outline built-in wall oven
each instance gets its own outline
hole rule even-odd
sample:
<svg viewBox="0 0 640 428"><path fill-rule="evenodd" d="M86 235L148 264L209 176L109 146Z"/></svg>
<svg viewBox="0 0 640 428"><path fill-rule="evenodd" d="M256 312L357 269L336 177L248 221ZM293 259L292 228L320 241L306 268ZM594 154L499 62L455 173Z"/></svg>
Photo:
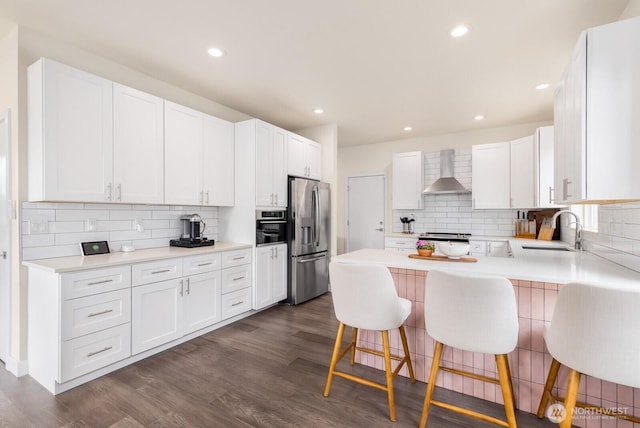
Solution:
<svg viewBox="0 0 640 428"><path fill-rule="evenodd" d="M287 234L286 236L287 226L286 211L266 211L258 210L256 213L256 246L268 245L278 243L287 243Z"/></svg>

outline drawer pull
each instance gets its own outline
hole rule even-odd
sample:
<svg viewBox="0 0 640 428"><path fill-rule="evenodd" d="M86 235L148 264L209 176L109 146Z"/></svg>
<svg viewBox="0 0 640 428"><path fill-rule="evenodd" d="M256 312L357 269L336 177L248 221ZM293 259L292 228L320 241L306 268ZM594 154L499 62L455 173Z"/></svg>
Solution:
<svg viewBox="0 0 640 428"><path fill-rule="evenodd" d="M91 357L96 355L110 350L114 347L111 346L109 346L97 351L93 352L89 352L87 355L87 357Z"/></svg>
<svg viewBox="0 0 640 428"><path fill-rule="evenodd" d="M244 301L240 301L240 302L233 303L231 306L233 307L238 306L244 303Z"/></svg>
<svg viewBox="0 0 640 428"><path fill-rule="evenodd" d="M105 314L112 312L113 312L113 309L109 309L100 312L94 313L90 313L92 314L87 315L87 317L93 317Z"/></svg>
<svg viewBox="0 0 640 428"><path fill-rule="evenodd" d="M157 274L166 273L172 271L169 269L165 269L157 271L152 271L151 274L154 275L152 274Z"/></svg>
<svg viewBox="0 0 640 428"><path fill-rule="evenodd" d="M200 267L205 266L213 264L213 262L208 262L206 263L201 263L196 266Z"/></svg>
<svg viewBox="0 0 640 428"><path fill-rule="evenodd" d="M97 285L101 284L110 283L108 282L113 282L113 279L108 279L104 280L98 281L88 283L89 286Z"/></svg>
<svg viewBox="0 0 640 428"><path fill-rule="evenodd" d="M237 281L242 280L246 278L246 276L242 276L240 277L236 277L231 280L233 281Z"/></svg>
<svg viewBox="0 0 640 428"><path fill-rule="evenodd" d="M235 257L231 260L237 261L235 260L242 260L246 257L244 256L238 256L240 257Z"/></svg>

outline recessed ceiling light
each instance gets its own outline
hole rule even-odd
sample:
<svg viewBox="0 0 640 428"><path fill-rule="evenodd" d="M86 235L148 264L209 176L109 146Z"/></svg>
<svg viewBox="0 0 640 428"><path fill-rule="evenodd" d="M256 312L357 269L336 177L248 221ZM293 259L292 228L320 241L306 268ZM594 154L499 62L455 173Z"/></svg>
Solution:
<svg viewBox="0 0 640 428"><path fill-rule="evenodd" d="M405 131L407 131L407 132L412 130L413 128L410 126L406 126L402 129Z"/></svg>
<svg viewBox="0 0 640 428"><path fill-rule="evenodd" d="M460 37L461 37L467 34L469 30L469 27L465 25L459 25L455 27L450 31L450 35L455 38Z"/></svg>
<svg viewBox="0 0 640 428"><path fill-rule="evenodd" d="M539 90L543 90L549 88L550 84L548 83L541 83L537 85L536 85L535 89Z"/></svg>
<svg viewBox="0 0 640 428"><path fill-rule="evenodd" d="M318 114L323 114L324 112L325 111L321 108L315 108L314 110L313 108L313 113Z"/></svg>
<svg viewBox="0 0 640 428"><path fill-rule="evenodd" d="M482 115L476 115L474 118L475 121L480 121L484 119L484 116Z"/></svg>
<svg viewBox="0 0 640 428"><path fill-rule="evenodd" d="M225 55L225 52L219 48L213 47L207 50L208 54L213 57L221 57Z"/></svg>

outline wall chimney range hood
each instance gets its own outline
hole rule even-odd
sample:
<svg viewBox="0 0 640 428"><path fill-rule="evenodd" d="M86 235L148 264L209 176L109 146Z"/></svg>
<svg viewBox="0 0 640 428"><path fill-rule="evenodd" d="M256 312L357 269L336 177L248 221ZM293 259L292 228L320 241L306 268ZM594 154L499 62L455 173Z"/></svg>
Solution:
<svg viewBox="0 0 640 428"><path fill-rule="evenodd" d="M438 179L432 184L425 189L423 193L428 194L443 194L470 193L470 190L466 189L458 180L453 177L455 152L453 149L440 150L440 178Z"/></svg>

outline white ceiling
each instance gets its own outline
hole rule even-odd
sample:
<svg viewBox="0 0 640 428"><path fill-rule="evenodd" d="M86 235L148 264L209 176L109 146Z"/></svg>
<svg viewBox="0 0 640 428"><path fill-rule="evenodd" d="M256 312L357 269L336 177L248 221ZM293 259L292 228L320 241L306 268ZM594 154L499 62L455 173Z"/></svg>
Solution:
<svg viewBox="0 0 640 428"><path fill-rule="evenodd" d="M630 0L185 0L0 0L0 17L44 33L237 110L291 130L337 122L340 146L370 143L551 120L553 87L558 80L582 29L618 20ZM450 29L461 22L472 26L466 37L455 40L448 35ZM213 45L225 49L227 56L213 60L205 51ZM535 91L534 85L547 81L553 86L545 91ZM320 117L311 111L320 106L326 111ZM481 123L472 119L479 113L486 117ZM410 133L402 130L407 124L414 128Z"/></svg>

